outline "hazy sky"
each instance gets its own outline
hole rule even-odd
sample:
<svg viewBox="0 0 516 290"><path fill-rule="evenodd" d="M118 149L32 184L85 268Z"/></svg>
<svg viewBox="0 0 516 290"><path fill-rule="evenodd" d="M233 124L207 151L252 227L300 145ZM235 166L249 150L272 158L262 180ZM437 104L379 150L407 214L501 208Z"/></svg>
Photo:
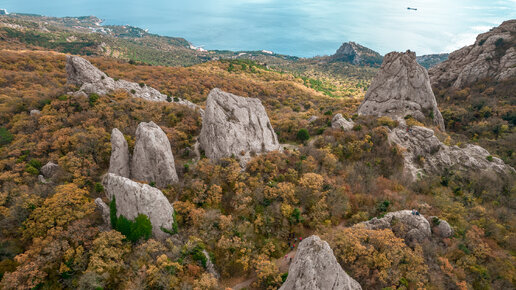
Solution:
<svg viewBox="0 0 516 290"><path fill-rule="evenodd" d="M105 20L109 24L128 24L148 29L153 33L171 36L184 37L195 45L211 49L250 50L270 50L280 53L301 56L332 54L342 42L355 41L384 54L391 51L415 50L419 54L448 52L474 42L476 35L498 25L503 21L516 18L516 0L311 0L108 0L0 0L0 8L6 8L10 12L21 12L55 16L73 16L94 15ZM408 11L406 7L416 7L418 11Z"/></svg>

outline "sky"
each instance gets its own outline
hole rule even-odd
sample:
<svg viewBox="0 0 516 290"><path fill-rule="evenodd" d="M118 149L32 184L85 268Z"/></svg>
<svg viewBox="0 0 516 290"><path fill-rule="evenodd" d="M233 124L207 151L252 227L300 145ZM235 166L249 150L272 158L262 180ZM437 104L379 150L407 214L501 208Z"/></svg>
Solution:
<svg viewBox="0 0 516 290"><path fill-rule="evenodd" d="M414 50L419 55L452 51L473 43L477 35L499 25L505 20L516 19L516 0L241 0L53 0L49 1L35 0L0 0L0 8L6 8L9 12L30 13L57 17L94 15L104 20L106 24L127 24L147 29L152 33L168 36L183 37L195 45L208 49L251 50L270 50L278 53L306 57L333 54L343 42L354 41L384 54L393 51ZM415 7L417 11L407 10L407 7Z"/></svg>

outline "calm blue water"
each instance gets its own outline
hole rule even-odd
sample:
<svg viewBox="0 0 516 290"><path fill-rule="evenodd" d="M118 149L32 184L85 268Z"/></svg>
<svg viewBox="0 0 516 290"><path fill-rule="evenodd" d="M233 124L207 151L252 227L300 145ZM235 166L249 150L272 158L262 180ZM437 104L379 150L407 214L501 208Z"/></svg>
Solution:
<svg viewBox="0 0 516 290"><path fill-rule="evenodd" d="M333 53L344 41L355 41L385 54L390 51L411 49L421 54L448 52L473 42L477 34L499 24L504 20L516 18L516 0L324 0L139 0L0 0L0 8L5 8L10 12L32 13L51 16L75 16L94 15L105 20L105 24L128 24L148 29L152 33L164 35L184 37L195 45L211 49L248 50L270 50L279 53L306 57ZM408 6L417 7L419 11L407 11Z"/></svg>

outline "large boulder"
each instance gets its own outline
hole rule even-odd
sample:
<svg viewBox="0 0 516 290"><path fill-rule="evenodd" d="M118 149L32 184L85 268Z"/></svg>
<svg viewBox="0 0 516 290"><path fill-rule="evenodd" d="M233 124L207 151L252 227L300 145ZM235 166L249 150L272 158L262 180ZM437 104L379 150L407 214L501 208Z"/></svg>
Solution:
<svg viewBox="0 0 516 290"><path fill-rule="evenodd" d="M175 165L170 143L166 135L160 127L151 121L150 123L143 122L139 124L136 133L136 138L131 165L131 179L139 181L144 181L149 183L154 182L159 187L165 187L178 181L178 177L175 169Z"/></svg>
<svg viewBox="0 0 516 290"><path fill-rule="evenodd" d="M50 178L52 177L56 174L59 169L59 166L56 164L50 161L48 163L43 166L42 166L40 170L44 178Z"/></svg>
<svg viewBox="0 0 516 290"><path fill-rule="evenodd" d="M444 122L431 87L427 70L417 63L415 52L408 51L404 53L392 52L385 56L381 67L376 76L373 80L367 92L364 100L358 110L358 115L388 116L394 119L400 119L408 115L410 115L419 120L424 121L428 118L432 120L441 130L444 130Z"/></svg>
<svg viewBox="0 0 516 290"><path fill-rule="evenodd" d="M118 218L122 215L129 220L134 220L138 215L143 214L148 217L152 225L152 233L155 238L162 239L166 238L170 235L162 230L172 231L174 221L173 217L174 209L167 199L159 189L150 186L146 184L138 183L126 178L109 173L103 177L103 182L109 201L115 200ZM100 202L96 201L97 205L102 208L103 216L106 216L105 206Z"/></svg>
<svg viewBox="0 0 516 290"><path fill-rule="evenodd" d="M200 144L208 158L216 160L227 157L234 156L240 158L240 163L243 167L251 157L256 154L269 151L278 150L280 147L276 134L273 129L264 107L259 99L255 98L246 98L234 95L223 91L219 89L213 89L209 94L207 100L207 104L204 116L200 136Z"/></svg>
<svg viewBox="0 0 516 290"><path fill-rule="evenodd" d="M130 159L128 145L126 140L121 132L117 128L113 128L111 136L111 149L110 164L108 172L124 177L130 178Z"/></svg>
<svg viewBox="0 0 516 290"><path fill-rule="evenodd" d="M345 272L337 261L328 243L322 240L317 236L313 235L305 239L300 243L294 259L289 269L287 279L279 290L318 290L335 289L350 290L361 289L360 284L352 278Z"/></svg>
<svg viewBox="0 0 516 290"><path fill-rule="evenodd" d="M125 90L133 96L139 98L151 101L167 101L167 95L161 93L157 90L144 84L140 84L123 80L115 80L104 73L94 66L87 60L78 56L68 55L67 57L66 68L68 83L73 85L80 86L78 93L105 95L116 90ZM180 98L174 98L174 102L188 107L194 110L199 110L200 114L203 115L203 110L195 104Z"/></svg>
<svg viewBox="0 0 516 290"><path fill-rule="evenodd" d="M404 239L408 242L420 242L431 236L431 230L429 222L425 219L423 215L417 214L419 215L414 214L411 210L402 210L400 211L387 213L385 216L379 219L376 217L370 220L355 225L355 227L364 227L371 230L390 229L399 237Z"/></svg>
<svg viewBox="0 0 516 290"><path fill-rule="evenodd" d="M449 224L446 220L439 219L439 218L435 216L431 216L427 219L432 226L432 233L437 236L443 238L449 238L453 236L453 230Z"/></svg>
<svg viewBox="0 0 516 290"><path fill-rule="evenodd" d="M331 125L332 125L332 128L336 129L340 128L344 130L344 131L348 131L352 130L355 124L352 120L348 120L343 117L341 113L337 114L333 117Z"/></svg>
<svg viewBox="0 0 516 290"><path fill-rule="evenodd" d="M429 70L429 74L433 85L439 87L451 87L455 89L460 89L483 79L491 79L497 81L504 81L516 77L516 19L503 22L500 26L492 29L488 32L478 35L474 44L460 49L451 53L447 61L443 62Z"/></svg>
<svg viewBox="0 0 516 290"><path fill-rule="evenodd" d="M388 137L390 142L395 144L401 147L404 161L404 175L411 181L416 181L421 178L426 174L441 175L448 170L457 170L465 172L472 172L484 174L487 176L499 177L505 179L509 178L514 175L515 170L496 157L492 157L487 150L479 146L469 144L462 148L455 146L448 146L442 143L434 134L433 130L423 127L416 126L408 127L403 125L392 130Z"/></svg>

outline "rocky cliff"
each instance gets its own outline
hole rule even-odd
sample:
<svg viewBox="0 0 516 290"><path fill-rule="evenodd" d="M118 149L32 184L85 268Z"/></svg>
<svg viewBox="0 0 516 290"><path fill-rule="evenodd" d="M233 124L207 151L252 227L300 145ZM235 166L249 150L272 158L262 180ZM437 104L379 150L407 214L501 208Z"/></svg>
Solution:
<svg viewBox="0 0 516 290"><path fill-rule="evenodd" d="M122 133L116 128L113 128L111 135L111 149L110 164L108 172L117 175L128 178L130 177L130 158L128 146L127 142Z"/></svg>
<svg viewBox="0 0 516 290"><path fill-rule="evenodd" d="M159 187L164 187L178 181L178 177L175 169L175 165L170 143L166 135L160 127L152 121L148 123L143 122L139 124L136 133L136 139L131 164L131 178L138 181L153 182Z"/></svg>
<svg viewBox="0 0 516 290"><path fill-rule="evenodd" d="M488 32L478 35L474 44L458 50L450 54L448 60L430 69L429 72L432 83L435 86L451 87L457 89L462 88L477 81L489 78L496 81L503 81L516 77L516 19L503 22L500 26L492 29Z"/></svg>
<svg viewBox="0 0 516 290"><path fill-rule="evenodd" d="M245 98L221 91L220 89L213 89L208 95L206 108L199 140L202 148L208 158L217 160L221 158L235 156L240 160L240 164L244 166L252 156L261 153L276 150L280 148L276 134L273 129L264 107L259 99L255 98Z"/></svg>
<svg viewBox="0 0 516 290"><path fill-rule="evenodd" d="M382 62L382 56L378 53L368 48L354 42L345 42L341 46L334 55L330 56L330 61L335 61L348 62L355 65L360 65L379 66Z"/></svg>
<svg viewBox="0 0 516 290"><path fill-rule="evenodd" d="M488 151L479 146L469 144L462 148L455 146L448 146L439 141L432 130L427 128L417 126L409 127L402 125L400 127L393 129L389 135L389 141L401 147L403 151L405 176L415 182L426 174L432 174L439 175L443 174L445 170L459 170L468 172L476 172L488 175L496 175L502 178L511 178L516 170L505 164L501 159L491 156Z"/></svg>
<svg viewBox="0 0 516 290"><path fill-rule="evenodd" d="M125 90L135 97L151 101L167 101L167 96L161 93L157 90L144 84L142 85L124 80L115 80L104 73L94 66L87 60L78 56L68 55L67 57L66 68L68 83L75 85L80 86L79 93L84 92L82 93L90 94L94 93L100 95L105 95L116 90ZM176 98L176 103L186 106L194 110L198 110L203 116L203 110L195 104L189 101L178 98Z"/></svg>
<svg viewBox="0 0 516 290"><path fill-rule="evenodd" d="M343 117L342 114L339 113L334 116L331 123L332 127L332 128L336 129L337 128L341 128L346 131L348 131L352 130L355 124L354 123L352 120L348 120Z"/></svg>
<svg viewBox="0 0 516 290"><path fill-rule="evenodd" d="M332 289L351 290L362 289L359 283L352 278L345 272L337 261L332 250L327 242L323 241L317 236L313 235L305 239L300 243L294 259L289 268L287 279L279 290L321 290Z"/></svg>
<svg viewBox="0 0 516 290"><path fill-rule="evenodd" d="M416 56L414 52L408 51L404 53L392 52L386 55L379 71L373 80L367 92L364 100L358 110L358 115L387 116L397 119L410 115L419 120L423 121L428 118L432 120L442 130L444 130L444 122L441 114L437 106L436 100L431 87L429 77L427 71L416 62Z"/></svg>
<svg viewBox="0 0 516 290"><path fill-rule="evenodd" d="M135 182L127 178L108 173L103 177L103 183L109 200L115 200L117 211L117 216L122 215L129 220L133 220L140 214L146 215L149 219L152 225L152 232L153 236L159 239L166 239L169 235L161 229L172 231L174 222L173 215L174 209L167 199L159 189L152 187L148 185ZM107 206L100 201L96 200L97 205L102 209L103 215L105 218Z"/></svg>

